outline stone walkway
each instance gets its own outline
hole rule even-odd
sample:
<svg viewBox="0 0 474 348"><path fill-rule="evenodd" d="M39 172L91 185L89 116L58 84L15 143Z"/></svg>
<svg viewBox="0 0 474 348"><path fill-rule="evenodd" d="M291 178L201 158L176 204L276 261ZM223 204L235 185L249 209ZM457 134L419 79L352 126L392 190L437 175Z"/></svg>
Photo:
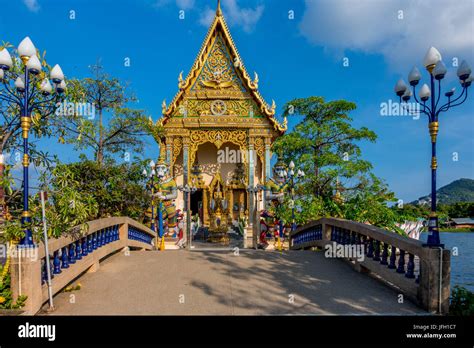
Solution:
<svg viewBox="0 0 474 348"><path fill-rule="evenodd" d="M323 315L354 314L407 314L426 313L408 301L399 305L397 292L366 275L355 272L349 265L339 260L326 259L321 252L299 251L281 253L250 250L241 250L239 257L230 252L210 252L180 250L163 252L151 251L132 251L128 256L120 252L101 262L101 268L95 273L87 273L73 283L82 284L82 290L58 294L55 298L56 315L247 315L270 314L310 314ZM71 304L72 294L75 302Z"/></svg>

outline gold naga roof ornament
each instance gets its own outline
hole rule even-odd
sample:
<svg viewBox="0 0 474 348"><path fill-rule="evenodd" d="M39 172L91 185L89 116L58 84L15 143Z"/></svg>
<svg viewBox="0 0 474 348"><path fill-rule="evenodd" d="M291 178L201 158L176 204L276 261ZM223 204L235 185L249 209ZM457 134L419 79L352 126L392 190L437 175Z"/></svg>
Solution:
<svg viewBox="0 0 474 348"><path fill-rule="evenodd" d="M257 73L257 72L254 71L254 79L252 83L254 88L254 89L258 89L259 77Z"/></svg>
<svg viewBox="0 0 474 348"><path fill-rule="evenodd" d="M178 77L178 88L181 90L183 90L185 85L185 81L183 79L183 71L181 71Z"/></svg>
<svg viewBox="0 0 474 348"><path fill-rule="evenodd" d="M166 101L166 99L163 99L162 106L162 113L165 113L167 108Z"/></svg>

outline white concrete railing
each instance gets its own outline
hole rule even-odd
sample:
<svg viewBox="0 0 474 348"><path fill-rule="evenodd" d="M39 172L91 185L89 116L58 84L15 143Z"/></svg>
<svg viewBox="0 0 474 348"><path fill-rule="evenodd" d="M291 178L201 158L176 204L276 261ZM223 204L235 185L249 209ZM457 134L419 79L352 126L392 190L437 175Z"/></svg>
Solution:
<svg viewBox="0 0 474 348"><path fill-rule="evenodd" d="M371 272L378 275L385 282L399 289L403 294L423 308L431 312L439 312L445 314L449 312L450 278L450 251L427 247L420 241L408 238L374 226L347 220L334 218L322 218L297 228L290 236L290 250L315 248L332 249L332 256L342 258L352 264L357 271L364 272Z"/></svg>
<svg viewBox="0 0 474 348"><path fill-rule="evenodd" d="M83 234L72 235L49 240L48 246L50 257L52 280L52 289L53 295L57 293L79 276L86 271L94 272L98 270L100 260L126 247L148 250L154 249L153 240L157 234L147 227L127 217L111 217L88 222L88 230ZM44 244L42 242L34 248L25 248L17 247L11 262L11 287L14 300L20 295L28 296L24 310L26 314L35 314L48 299L48 294L45 251Z"/></svg>

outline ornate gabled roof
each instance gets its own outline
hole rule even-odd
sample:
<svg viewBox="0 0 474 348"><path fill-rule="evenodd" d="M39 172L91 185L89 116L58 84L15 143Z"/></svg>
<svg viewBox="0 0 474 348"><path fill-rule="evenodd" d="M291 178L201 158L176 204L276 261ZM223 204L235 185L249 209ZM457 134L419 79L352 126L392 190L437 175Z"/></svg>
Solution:
<svg viewBox="0 0 474 348"><path fill-rule="evenodd" d="M253 81L246 69L234 43L220 7L220 1L218 1L216 14L194 63L185 80L180 73L178 83L179 91L168 106L164 100L162 106L163 118L158 121L161 125L165 125L169 118L180 114L180 105L190 103L190 109L199 114L201 107L196 106L197 101L202 104L204 99L209 99L206 106L208 110L211 99L229 99L231 103L237 100L245 100L246 106L259 115L267 118L275 130L282 133L286 130L286 121L282 126L274 117L276 108L274 101L269 106L258 91L258 76L255 72ZM225 108L225 105L218 105L214 108Z"/></svg>

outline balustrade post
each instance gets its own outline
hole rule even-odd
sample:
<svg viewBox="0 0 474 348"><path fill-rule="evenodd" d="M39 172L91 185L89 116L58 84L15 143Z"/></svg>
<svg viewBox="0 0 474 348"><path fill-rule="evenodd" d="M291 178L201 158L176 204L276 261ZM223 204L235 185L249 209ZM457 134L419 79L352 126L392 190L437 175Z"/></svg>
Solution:
<svg viewBox="0 0 474 348"><path fill-rule="evenodd" d="M118 239L121 240L125 241L128 240L128 233L129 227L128 223L124 223L119 226L118 235Z"/></svg>
<svg viewBox="0 0 474 348"><path fill-rule="evenodd" d="M420 279L418 289L418 298L422 307L431 312L438 312L439 308L440 258L440 249L435 248L423 247L423 253L419 255L420 259ZM449 310L450 282L450 271L451 267L450 262L450 250L444 249L441 252L442 261L441 278L441 314L447 314Z"/></svg>
<svg viewBox="0 0 474 348"><path fill-rule="evenodd" d="M405 251L400 249L400 252L398 262L398 266L396 272L399 273L404 274L405 272Z"/></svg>
<svg viewBox="0 0 474 348"><path fill-rule="evenodd" d="M380 261L380 241L376 240L375 241L374 245L375 244L373 260L376 261Z"/></svg>
<svg viewBox="0 0 474 348"><path fill-rule="evenodd" d="M88 255L88 249L87 240L87 236L82 238L82 256L84 257Z"/></svg>
<svg viewBox="0 0 474 348"><path fill-rule="evenodd" d="M74 264L76 262L75 259L75 245L74 243L70 243L68 247L69 254L69 258L68 260L69 264Z"/></svg>
<svg viewBox="0 0 474 348"><path fill-rule="evenodd" d="M385 241L383 244L383 248L382 255L380 262L383 265L388 265L388 245Z"/></svg>
<svg viewBox="0 0 474 348"><path fill-rule="evenodd" d="M415 267L414 260L414 255L410 253L409 252L409 257L407 265L407 270L405 276L408 278L415 278L414 271L414 265Z"/></svg>
<svg viewBox="0 0 474 348"><path fill-rule="evenodd" d="M60 274L61 272L61 265L59 257L59 250L55 250L53 256L53 274Z"/></svg>
<svg viewBox="0 0 474 348"><path fill-rule="evenodd" d="M22 310L24 310L25 314L34 315L40 310L42 303L42 286L41 282L42 272L42 262L39 258L39 252L38 247L22 248L17 246L16 252L12 255L10 267L11 283L11 288L13 300L16 301L20 295L25 295L28 297Z"/></svg>
<svg viewBox="0 0 474 348"><path fill-rule="evenodd" d="M68 257L68 252L66 247L63 247L61 253L61 262L62 260L61 268L64 269L69 268Z"/></svg>
<svg viewBox="0 0 474 348"><path fill-rule="evenodd" d="M76 260L81 260L82 258L81 241L79 238L75 243L76 247L75 248L76 256Z"/></svg>
<svg viewBox="0 0 474 348"><path fill-rule="evenodd" d="M396 267L396 248L397 247L393 246L391 248L390 262L388 266L389 269L395 269Z"/></svg>
<svg viewBox="0 0 474 348"><path fill-rule="evenodd" d="M371 238L367 237L367 257L369 258L373 258L373 240Z"/></svg>

